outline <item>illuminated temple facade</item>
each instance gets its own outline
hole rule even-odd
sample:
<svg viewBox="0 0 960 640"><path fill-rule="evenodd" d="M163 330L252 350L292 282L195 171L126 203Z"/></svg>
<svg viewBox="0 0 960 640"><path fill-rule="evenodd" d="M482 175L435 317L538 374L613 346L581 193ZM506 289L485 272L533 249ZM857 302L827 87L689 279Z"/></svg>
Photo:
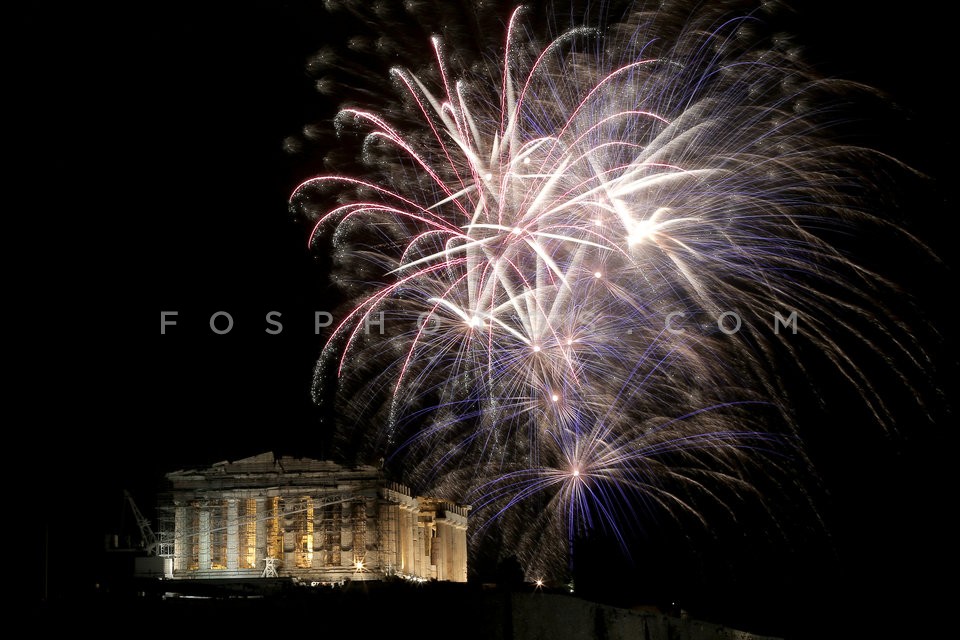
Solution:
<svg viewBox="0 0 960 640"><path fill-rule="evenodd" d="M416 497L404 486L383 481L381 472L370 466L347 468L332 462L276 456L271 452L233 462L221 462L204 469L178 471L167 474L170 491L162 502L159 554L165 558L167 578L231 578L290 577L317 584L335 583L351 580L377 580L396 575L412 580L467 581L467 516L469 508L432 498Z"/></svg>

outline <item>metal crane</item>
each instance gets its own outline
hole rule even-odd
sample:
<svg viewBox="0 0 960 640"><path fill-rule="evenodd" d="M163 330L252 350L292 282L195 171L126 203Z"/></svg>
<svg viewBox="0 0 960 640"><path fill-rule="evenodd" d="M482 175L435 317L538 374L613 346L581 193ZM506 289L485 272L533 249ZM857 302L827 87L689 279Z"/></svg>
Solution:
<svg viewBox="0 0 960 640"><path fill-rule="evenodd" d="M151 526L150 520L142 515L129 491L124 490L124 494L129 504L135 520L140 530L142 544L144 549L148 555L157 555L158 539Z"/></svg>

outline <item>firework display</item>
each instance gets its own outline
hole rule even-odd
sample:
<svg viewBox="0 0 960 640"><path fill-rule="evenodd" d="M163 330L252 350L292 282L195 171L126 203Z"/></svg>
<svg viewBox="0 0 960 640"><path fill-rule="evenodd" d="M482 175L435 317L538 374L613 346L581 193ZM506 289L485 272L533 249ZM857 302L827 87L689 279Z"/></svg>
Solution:
<svg viewBox="0 0 960 640"><path fill-rule="evenodd" d="M879 213L883 176L908 169L882 153L831 136L849 96L868 89L819 76L805 66L788 39L763 33L764 11L666 2L576 19L570 28L540 28L542 7L516 7L499 16L503 27L472 60L441 35L421 42L432 64L392 68L382 97L345 105L335 122L360 169L314 176L294 189L290 207L315 217L309 243L330 246L334 279L353 305L338 315L317 373L318 390L335 385L340 437L366 459L382 458L411 485L473 506L471 536L476 545L492 534L534 577L565 575L574 539L594 528L614 536L664 515L707 523L703 509L735 512L739 501L757 493L752 477L801 477L807 465L788 387L777 373L785 362L801 371L811 350L827 361L881 423L886 410L849 343L918 366L924 355L878 301L892 284L848 253L837 237L873 228L896 234ZM908 371L893 370L909 385ZM411 13L429 11L409 2Z"/></svg>

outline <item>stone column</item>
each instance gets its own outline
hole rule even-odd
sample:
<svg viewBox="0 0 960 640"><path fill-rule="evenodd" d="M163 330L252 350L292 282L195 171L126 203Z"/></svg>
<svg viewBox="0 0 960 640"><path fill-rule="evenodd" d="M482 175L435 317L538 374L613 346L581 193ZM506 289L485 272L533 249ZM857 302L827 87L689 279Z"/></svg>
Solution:
<svg viewBox="0 0 960 640"><path fill-rule="evenodd" d="M302 533L297 530L295 525L297 521L295 511L300 508L300 501L294 497L282 498L282 511L283 515L281 523L282 528L283 550L283 567L288 570L294 569L297 565L295 551L296 547L295 538Z"/></svg>
<svg viewBox="0 0 960 640"><path fill-rule="evenodd" d="M175 505L174 540L174 573L183 572L188 570L191 556L192 558L192 546L195 542L195 538L189 530L189 526L188 507L179 503Z"/></svg>
<svg viewBox="0 0 960 640"><path fill-rule="evenodd" d="M341 509L341 517L340 521L341 533L341 567L354 567L354 551L353 528L354 519L353 514L353 502L345 502L337 506Z"/></svg>
<svg viewBox="0 0 960 640"><path fill-rule="evenodd" d="M438 519L435 524L435 535L431 549L431 564L435 565L436 569L436 580L441 581L446 579L444 546L447 538L445 528L445 523Z"/></svg>
<svg viewBox="0 0 960 640"><path fill-rule="evenodd" d="M363 539L362 546L359 550L360 555L364 558L365 565L368 569L379 566L382 570L382 562L376 551L376 524L374 515L375 513L375 502L371 499L365 499L358 510L358 519ZM358 545L356 539L354 545Z"/></svg>
<svg viewBox="0 0 960 640"><path fill-rule="evenodd" d="M456 581L455 560L455 538L456 532L452 522L446 521L444 528L444 550L445 580L452 581Z"/></svg>
<svg viewBox="0 0 960 640"><path fill-rule="evenodd" d="M266 555L267 541L267 512L266 499L259 496L256 500L256 522L255 526L256 532L256 549L255 558L256 562L255 567L258 571L262 571Z"/></svg>
<svg viewBox="0 0 960 640"><path fill-rule="evenodd" d="M411 556L412 566L412 573L419 577L426 577L423 568L423 534L424 528L420 526L416 512L413 515L412 532L413 552Z"/></svg>
<svg viewBox="0 0 960 640"><path fill-rule="evenodd" d="M397 528L398 510L396 505L383 498L378 505L378 517L376 523L376 535L379 542L382 564L382 568L385 572L389 570L398 570L400 565L399 552L399 546L397 536Z"/></svg>
<svg viewBox="0 0 960 640"><path fill-rule="evenodd" d="M227 499L227 560L226 564L228 570L237 570L239 565L238 515L238 505L236 499Z"/></svg>
<svg viewBox="0 0 960 640"><path fill-rule="evenodd" d="M199 515L199 570L207 570L211 569L210 536L210 513L206 506L200 508Z"/></svg>
<svg viewBox="0 0 960 640"><path fill-rule="evenodd" d="M428 554L425 560L427 572L426 578L438 579L439 571L438 563L440 558L439 537L438 525L434 519L432 519L424 529L424 534L428 541Z"/></svg>
<svg viewBox="0 0 960 640"><path fill-rule="evenodd" d="M467 527L465 525L457 529L457 538L459 551L458 570L458 581L462 582L466 582L468 578L467 564L468 560L467 537Z"/></svg>
<svg viewBox="0 0 960 640"><path fill-rule="evenodd" d="M409 505L403 504L400 507L399 538L401 557L400 567L402 572L409 573L415 573L413 559L413 553L416 530L412 515L412 510Z"/></svg>
<svg viewBox="0 0 960 640"><path fill-rule="evenodd" d="M323 567L326 560L325 556L326 552L324 547L327 542L326 538L328 534L325 529L323 519L325 508L315 503L313 515L314 515L314 522L312 548L313 553L311 563L312 569L319 569Z"/></svg>

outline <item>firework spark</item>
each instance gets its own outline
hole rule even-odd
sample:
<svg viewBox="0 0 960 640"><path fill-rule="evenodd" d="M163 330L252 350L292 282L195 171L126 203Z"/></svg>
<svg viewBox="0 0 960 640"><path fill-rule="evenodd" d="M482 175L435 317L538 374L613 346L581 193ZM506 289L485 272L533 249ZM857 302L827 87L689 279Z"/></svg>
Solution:
<svg viewBox="0 0 960 640"><path fill-rule="evenodd" d="M803 464L786 393L776 365L813 344L857 390L878 417L885 412L857 361L840 346L853 338L871 349L890 349L922 359L893 323L876 325L883 279L853 261L828 238L851 225L880 224L869 209L875 181L858 166L900 168L896 162L872 150L831 142L829 126L839 97L851 94L852 84L817 78L790 49L755 35L762 15L679 5L651 12L636 6L620 20L571 27L542 42L531 34L532 9L514 8L494 50L469 65L439 36L424 42L433 59L432 68L389 70L400 100L380 110L348 105L335 120L339 131L362 132L362 172L314 176L294 189L291 206L309 212L337 197L317 218L309 242L326 237L333 245L336 279L356 302L339 320L318 367L321 386L326 361L335 360L346 437L362 441L365 455L397 460L411 483L474 505L475 541L495 527L503 545L522 560L530 575L561 575L575 535L597 527L613 533L664 514L700 519L704 502L730 509L754 492L751 473ZM792 328L778 321L796 314Z"/></svg>

